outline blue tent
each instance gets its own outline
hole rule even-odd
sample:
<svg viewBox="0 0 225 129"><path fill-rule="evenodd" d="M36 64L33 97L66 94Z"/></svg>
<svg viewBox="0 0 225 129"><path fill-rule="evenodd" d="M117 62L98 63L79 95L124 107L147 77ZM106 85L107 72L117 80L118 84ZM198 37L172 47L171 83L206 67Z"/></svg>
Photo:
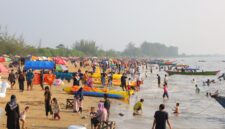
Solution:
<svg viewBox="0 0 225 129"><path fill-rule="evenodd" d="M26 61L25 64L24 69L26 70L30 69L34 70L47 69L51 70L54 69L55 63L50 61Z"/></svg>

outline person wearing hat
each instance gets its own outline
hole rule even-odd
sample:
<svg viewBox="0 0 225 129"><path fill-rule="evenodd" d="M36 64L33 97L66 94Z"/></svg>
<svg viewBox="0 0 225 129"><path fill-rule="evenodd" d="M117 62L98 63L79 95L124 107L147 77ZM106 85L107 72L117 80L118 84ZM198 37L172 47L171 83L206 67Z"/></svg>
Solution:
<svg viewBox="0 0 225 129"><path fill-rule="evenodd" d="M20 129L20 125L19 122L20 115L19 106L16 101L16 96L14 95L12 95L10 100L11 101L7 103L5 108L7 119L7 128L10 129Z"/></svg>

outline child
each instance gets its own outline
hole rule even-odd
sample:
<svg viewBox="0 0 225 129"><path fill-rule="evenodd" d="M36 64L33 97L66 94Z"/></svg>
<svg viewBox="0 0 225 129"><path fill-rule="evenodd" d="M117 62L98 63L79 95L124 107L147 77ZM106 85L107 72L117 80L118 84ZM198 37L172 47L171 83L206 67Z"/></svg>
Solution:
<svg viewBox="0 0 225 129"><path fill-rule="evenodd" d="M26 106L23 112L21 112L20 116L20 120L22 123L22 129L25 129L25 125L26 113L28 112L29 108L29 106Z"/></svg>
<svg viewBox="0 0 225 129"><path fill-rule="evenodd" d="M143 105L144 99L139 99L141 100L137 102L134 106L133 111L134 109L133 115L139 115L140 113L139 112L140 110L142 114Z"/></svg>
<svg viewBox="0 0 225 129"><path fill-rule="evenodd" d="M174 112L175 114L179 114L179 103L176 103L176 106Z"/></svg>
<svg viewBox="0 0 225 129"><path fill-rule="evenodd" d="M60 107L58 102L56 98L53 98L51 103L53 114L54 121L57 117L58 119L59 121L60 119L60 114L59 116L60 111Z"/></svg>
<svg viewBox="0 0 225 129"><path fill-rule="evenodd" d="M164 87L163 100L166 96L168 100L169 98L168 91L167 82L166 84L165 82Z"/></svg>
<svg viewBox="0 0 225 129"><path fill-rule="evenodd" d="M91 129L92 129L96 128L99 122L97 120L96 116L97 114L95 110L95 107L91 107L90 118L91 116Z"/></svg>

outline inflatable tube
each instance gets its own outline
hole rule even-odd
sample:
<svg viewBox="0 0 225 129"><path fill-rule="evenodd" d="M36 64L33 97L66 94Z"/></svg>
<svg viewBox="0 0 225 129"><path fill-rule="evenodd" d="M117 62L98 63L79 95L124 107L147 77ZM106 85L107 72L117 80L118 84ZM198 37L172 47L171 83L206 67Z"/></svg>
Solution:
<svg viewBox="0 0 225 129"><path fill-rule="evenodd" d="M129 97L129 94L132 95L130 94L134 94L134 92L132 89L128 95L128 92L124 91L119 91L104 89L95 88L91 88L87 86L83 86L83 92L85 96L103 97L105 95L103 94L108 94L109 99L110 98L121 99L125 99ZM78 86L74 86L72 87L65 87L63 90L68 93L71 94L77 93L75 92L78 91L80 87Z"/></svg>
<svg viewBox="0 0 225 129"><path fill-rule="evenodd" d="M94 92L88 92L84 91L83 94L83 95L87 96L100 97L104 97L104 94L106 93ZM124 97L123 96L115 94L106 94L108 95L108 98L123 99Z"/></svg>

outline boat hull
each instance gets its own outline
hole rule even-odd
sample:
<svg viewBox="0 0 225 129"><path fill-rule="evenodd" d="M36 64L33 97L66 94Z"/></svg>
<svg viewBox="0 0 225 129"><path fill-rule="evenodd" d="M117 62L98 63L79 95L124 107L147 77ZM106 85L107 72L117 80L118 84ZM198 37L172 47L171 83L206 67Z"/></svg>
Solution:
<svg viewBox="0 0 225 129"><path fill-rule="evenodd" d="M219 71L211 71L197 72L179 72L169 71L165 71L170 75L199 75L206 76L213 75L217 75Z"/></svg>

